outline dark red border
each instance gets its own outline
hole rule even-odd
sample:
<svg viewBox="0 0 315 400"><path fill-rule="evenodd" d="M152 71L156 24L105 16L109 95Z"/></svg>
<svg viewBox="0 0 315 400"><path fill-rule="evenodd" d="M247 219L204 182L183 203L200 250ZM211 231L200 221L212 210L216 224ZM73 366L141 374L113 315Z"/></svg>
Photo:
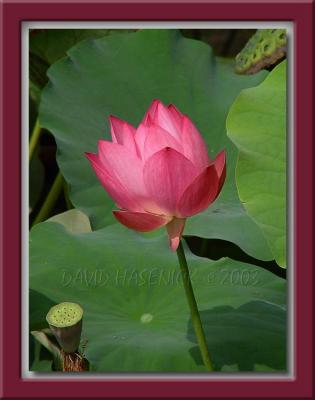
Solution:
<svg viewBox="0 0 315 400"><path fill-rule="evenodd" d="M4 369L1 375L3 379L3 398L63 398L67 397L82 398L164 398L168 397L191 398L237 397L242 398L268 397L281 398L312 398L312 254L312 234L313 170L312 155L313 99L312 94L314 65L312 56L313 42L313 1L263 1L252 3L245 1L217 1L205 3L131 4L126 2L122 4L87 3L4 3L3 8L4 57L2 65L5 78L3 84L4 97L3 112L3 191L2 195L3 215L3 292L4 299L2 332ZM295 252L296 272L295 276L296 344L296 379L292 381L224 381L199 382L193 381L163 381L159 382L147 380L128 381L121 378L121 382L113 381L100 382L80 381L75 383L62 381L52 383L48 381L23 381L20 376L20 302L21 230L20 147L21 143L20 98L20 25L22 20L195 20L287 20L295 22L296 51L295 56L295 208Z"/></svg>

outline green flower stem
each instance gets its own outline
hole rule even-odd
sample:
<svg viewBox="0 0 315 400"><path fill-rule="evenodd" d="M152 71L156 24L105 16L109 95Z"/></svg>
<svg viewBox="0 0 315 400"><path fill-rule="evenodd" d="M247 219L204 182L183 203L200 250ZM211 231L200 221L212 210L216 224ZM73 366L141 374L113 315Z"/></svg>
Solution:
<svg viewBox="0 0 315 400"><path fill-rule="evenodd" d="M41 128L39 124L39 120L37 119L34 126L31 136L29 146L29 161L30 161L32 157L38 142L41 132Z"/></svg>
<svg viewBox="0 0 315 400"><path fill-rule="evenodd" d="M45 220L49 217L58 198L63 188L63 178L60 172L59 172L48 194L42 207L36 217L33 223L33 225L34 225Z"/></svg>
<svg viewBox="0 0 315 400"><path fill-rule="evenodd" d="M191 318L197 340L200 350L203 361L206 367L209 371L213 371L213 368L209 352L207 345L205 336L196 302L190 278L189 270L181 240L180 242L177 251L178 258L185 290L186 295L190 310L191 314Z"/></svg>

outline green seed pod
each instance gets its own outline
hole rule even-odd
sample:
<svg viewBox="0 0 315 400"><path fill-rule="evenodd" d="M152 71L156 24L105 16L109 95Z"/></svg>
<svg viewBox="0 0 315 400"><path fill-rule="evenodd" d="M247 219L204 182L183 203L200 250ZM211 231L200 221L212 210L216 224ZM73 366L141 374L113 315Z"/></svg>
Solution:
<svg viewBox="0 0 315 400"><path fill-rule="evenodd" d="M287 43L286 30L284 29L279 29L277 30L277 34L276 38L278 43L278 46L285 46Z"/></svg>
<svg viewBox="0 0 315 400"><path fill-rule="evenodd" d="M241 51L236 57L235 72L241 74L251 74L256 73L262 69L270 66L274 64L283 57L286 55L286 46L287 42L286 31L285 29L264 29L262 30L257 30L255 34L250 39Z"/></svg>
<svg viewBox="0 0 315 400"><path fill-rule="evenodd" d="M266 39L261 43L261 52L265 57L269 57L275 52L276 48L276 41L271 37L270 37Z"/></svg>
<svg viewBox="0 0 315 400"><path fill-rule="evenodd" d="M236 72L241 73L246 70L250 68L251 64L251 60L250 57L243 55L238 55L236 58L236 64L235 69L236 67Z"/></svg>
<svg viewBox="0 0 315 400"><path fill-rule="evenodd" d="M56 305L51 308L48 313L46 319L49 325L51 330L55 336L59 344L65 353L73 353L77 351L80 343L81 334L82 328L82 324L83 310L78 304L69 302L64 302Z"/></svg>

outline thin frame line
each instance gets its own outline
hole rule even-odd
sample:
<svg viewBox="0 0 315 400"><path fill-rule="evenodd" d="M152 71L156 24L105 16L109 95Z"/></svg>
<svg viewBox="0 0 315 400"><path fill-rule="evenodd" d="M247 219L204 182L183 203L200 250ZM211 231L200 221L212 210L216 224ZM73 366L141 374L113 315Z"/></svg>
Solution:
<svg viewBox="0 0 315 400"><path fill-rule="evenodd" d="M204 381L239 381L243 380L268 381L291 381L295 379L295 332L294 328L295 314L294 274L295 270L294 261L294 167L294 65L295 33L293 32L294 26L292 22L274 21L267 22L255 21L205 21L118 21L113 22L61 21L23 21L21 29L21 78L22 86L21 90L22 126L21 152L22 158L21 168L22 186L21 196L22 212L22 255L21 308L22 312L21 339L22 352L21 373L23 380L61 380L74 381L78 379L91 381L122 380L127 381L146 380L163 381L167 380ZM29 164L28 160L29 110L28 84L29 78L29 29L133 29L131 28L162 29L254 29L281 28L287 30L288 39L287 110L287 166L287 253L288 257L287 270L287 349L288 371L284 373L249 373L244 374L219 372L206 375L191 373L169 373L165 374L157 373L149 373L145 374L129 373L112 374L104 372L83 374L41 373L29 371L29 345L28 341L29 329L29 218L29 207L28 203L29 195Z"/></svg>

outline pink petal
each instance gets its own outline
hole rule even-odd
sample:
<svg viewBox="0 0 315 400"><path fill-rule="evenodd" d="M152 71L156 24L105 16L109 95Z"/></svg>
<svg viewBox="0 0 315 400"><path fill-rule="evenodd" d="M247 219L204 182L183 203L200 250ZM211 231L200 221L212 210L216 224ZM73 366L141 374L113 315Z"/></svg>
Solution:
<svg viewBox="0 0 315 400"><path fill-rule="evenodd" d="M114 143L117 143L122 145L126 147L134 153L136 154L136 146L134 138L135 132L136 134L136 129L131 125L124 121L112 115L109 117L110 121L112 138Z"/></svg>
<svg viewBox="0 0 315 400"><path fill-rule="evenodd" d="M116 180L137 203L143 205L143 203L147 197L147 192L144 185L142 169L142 163L140 159L126 147L119 144L105 141L99 141L99 157L106 170L113 180Z"/></svg>
<svg viewBox="0 0 315 400"><path fill-rule="evenodd" d="M181 238L184 228L186 219L180 218L173 218L171 222L169 222L166 226L169 238L170 246L173 251L176 251L180 242Z"/></svg>
<svg viewBox="0 0 315 400"><path fill-rule="evenodd" d="M141 123L138 127L135 136L135 140L139 155L143 158L144 148L147 137L150 131L150 127L153 123L156 126L158 126L165 131L177 141L177 143L180 143L181 120L183 116L177 109L174 105L170 105L166 108L159 100L154 100L151 104L143 119ZM170 147L176 148L173 141Z"/></svg>
<svg viewBox="0 0 315 400"><path fill-rule="evenodd" d="M92 166L96 174L102 185L108 193L118 206L118 207L128 209L134 211L142 211L143 209L138 203L136 199L130 195L117 179L113 179L105 167L102 163L98 155L90 153L85 153Z"/></svg>
<svg viewBox="0 0 315 400"><path fill-rule="evenodd" d="M173 112L160 101L156 99L151 104L142 122L147 124L151 119L154 124L159 126L165 130L170 134L176 139L179 140L180 138L180 128L179 130L180 125L178 123L178 119L173 117Z"/></svg>
<svg viewBox="0 0 315 400"><path fill-rule="evenodd" d="M183 151L182 147L177 140L166 131L160 127L154 124L152 124L149 128L147 136L144 144L143 159L146 160L152 155L165 147L169 147L176 150L181 153Z"/></svg>
<svg viewBox="0 0 315 400"><path fill-rule="evenodd" d="M176 128L180 133L181 131L183 117L183 114L172 104L171 104L167 107L170 113L174 123L176 126Z"/></svg>
<svg viewBox="0 0 315 400"><path fill-rule="evenodd" d="M217 156L214 162L215 166L219 179L219 191L220 191L224 183L226 175L226 157L225 150L222 150Z"/></svg>
<svg viewBox="0 0 315 400"><path fill-rule="evenodd" d="M163 214L170 215L176 215L176 206L178 201L186 187L193 181L197 174L197 170L191 162L181 154L175 150L168 147L159 151L150 157L146 162L144 166L143 173L145 185L150 196L161 209Z"/></svg>
<svg viewBox="0 0 315 400"><path fill-rule="evenodd" d="M146 122L142 122L138 127L136 131L135 137L135 141L139 157L142 159L144 158L144 147L146 139L149 134L150 128L150 126L152 122L149 116L147 117L146 118Z"/></svg>
<svg viewBox="0 0 315 400"><path fill-rule="evenodd" d="M116 218L120 223L129 228L137 231L144 232L151 231L167 224L171 219L166 217L147 213L141 213L125 211L113 211L113 213Z"/></svg>
<svg viewBox="0 0 315 400"><path fill-rule="evenodd" d="M207 208L216 198L220 192L219 187L219 180L214 162L199 175L195 179L186 189L180 199L177 207L179 212L182 216L187 217L191 216L200 212Z"/></svg>
<svg viewBox="0 0 315 400"><path fill-rule="evenodd" d="M158 105L161 102L157 99L154 99L149 107L149 108L145 114L145 115L142 121L143 124L147 124L149 121L150 120L152 121L154 117L155 113L157 109Z"/></svg>
<svg viewBox="0 0 315 400"><path fill-rule="evenodd" d="M162 128L171 134L176 140L180 141L181 139L181 134L179 129L180 125L179 125L177 120L173 118L173 115L171 111L160 102L158 102L153 118L152 118L154 123Z"/></svg>
<svg viewBox="0 0 315 400"><path fill-rule="evenodd" d="M208 154L206 145L203 139L197 129L188 117L184 115L182 123L182 129L181 140L184 150L184 154L198 169L202 170L208 165L210 160Z"/></svg>

